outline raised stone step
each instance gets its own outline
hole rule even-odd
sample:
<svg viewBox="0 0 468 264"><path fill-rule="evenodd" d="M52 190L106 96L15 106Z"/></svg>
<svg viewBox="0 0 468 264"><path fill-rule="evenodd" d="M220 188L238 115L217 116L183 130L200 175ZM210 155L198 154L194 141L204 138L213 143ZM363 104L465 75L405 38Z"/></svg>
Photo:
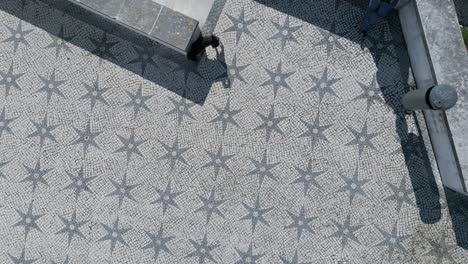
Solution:
<svg viewBox="0 0 468 264"><path fill-rule="evenodd" d="M168 6L174 6L181 1L171 0L67 0L73 3L81 6L92 12L117 23L127 28L144 35L149 38L167 46L181 53L186 54L190 48L191 43L197 39L200 33L199 24L198 20L171 8Z"/></svg>

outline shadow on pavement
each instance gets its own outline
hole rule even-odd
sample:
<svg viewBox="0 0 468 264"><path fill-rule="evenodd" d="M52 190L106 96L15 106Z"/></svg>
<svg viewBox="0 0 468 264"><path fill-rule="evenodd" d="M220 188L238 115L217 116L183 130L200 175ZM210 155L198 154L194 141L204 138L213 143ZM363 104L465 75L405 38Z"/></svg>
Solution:
<svg viewBox="0 0 468 264"><path fill-rule="evenodd" d="M86 29L84 35L65 40L68 42L104 59L134 73L197 104L203 105L216 76L224 70L225 60L222 53L217 52L218 57L214 59L208 59L205 53L197 62L188 61L185 56L121 26L111 22L67 1L59 0L28 0L24 1L0 1L0 10L7 12L20 19L42 29L52 35L61 38L69 35L65 26L61 28L59 24L64 25L77 24ZM130 42L133 47L114 55L112 48L120 42L118 38L124 39ZM103 31L97 40L92 26ZM176 80L166 76L179 76ZM76 19L81 20L77 23Z"/></svg>
<svg viewBox="0 0 468 264"><path fill-rule="evenodd" d="M380 88L386 104L393 109L395 116L395 126L411 181L421 221L427 224L437 223L441 218L441 207L440 196L428 153L420 128L419 122L424 122L424 120L417 120L414 114L418 135L409 131L406 119L407 115L401 104L401 98L409 90L410 70L410 63L398 15L395 12L385 19L389 26L387 32L381 23L371 32L366 37L360 33L359 26L365 16L368 0L337 0L332 4L326 5L305 0L286 1L280 0L254 0L257 2L304 21L318 27L332 35L347 39L359 44L363 50L367 49L372 56L377 67L376 80ZM460 209L461 204L468 204L466 197L448 190L446 194L458 245L468 250L468 209ZM398 65L399 75L397 79L391 78L389 74L395 66L389 64L388 60L384 62L383 57L395 59Z"/></svg>

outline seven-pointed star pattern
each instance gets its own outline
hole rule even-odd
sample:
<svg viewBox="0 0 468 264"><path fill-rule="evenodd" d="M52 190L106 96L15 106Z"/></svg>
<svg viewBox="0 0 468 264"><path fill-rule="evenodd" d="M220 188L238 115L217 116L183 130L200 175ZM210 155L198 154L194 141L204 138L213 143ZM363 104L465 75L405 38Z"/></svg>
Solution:
<svg viewBox="0 0 468 264"><path fill-rule="evenodd" d="M195 105L196 104L190 101L185 98L185 92L184 95L178 100L174 99L170 96L169 99L172 103L174 107L171 111L167 112L166 115L169 115L176 114L177 121L178 125L180 125L184 119L185 116L189 117L190 119L195 120L195 118L190 111L190 108L194 107Z"/></svg>
<svg viewBox="0 0 468 264"><path fill-rule="evenodd" d="M331 127L333 125L325 125L321 126L320 124L319 115L317 114L313 122L314 123L308 123L308 122L301 119L302 124L308 129L300 135L299 138L302 138L309 137L312 143L313 148L318 141L319 140L321 140L329 143L330 142L324 133L327 129Z"/></svg>
<svg viewBox="0 0 468 264"><path fill-rule="evenodd" d="M382 98L379 94L379 89L377 88L377 84L376 77L374 76L370 84L368 85L358 82L364 93L354 98L353 100L366 99L367 103L367 111L369 111L371 106L377 102L383 103L384 102Z"/></svg>
<svg viewBox="0 0 468 264"><path fill-rule="evenodd" d="M98 56L101 63L101 59L110 59L114 61L117 61L117 59L114 55L111 50L114 46L118 44L120 42L114 41L108 41L107 33L105 31L102 36L99 40L92 38L89 39L91 43L92 43L94 47L88 55L89 55L93 54Z"/></svg>
<svg viewBox="0 0 468 264"><path fill-rule="evenodd" d="M155 61L154 62L155 51L153 47L144 47L134 46L134 49L137 54L137 57L128 62L127 64L140 64L141 69L141 73L144 75L148 65L152 65L156 68L160 68L159 67Z"/></svg>
<svg viewBox="0 0 468 264"><path fill-rule="evenodd" d="M361 131L354 130L353 128L349 127L347 128L350 130L354 137L354 139L347 143L346 146L357 145L358 145L358 153L360 158L365 148L376 149L371 140L379 134L377 133L369 133L368 130L367 122L366 122L363 127Z"/></svg>
<svg viewBox="0 0 468 264"><path fill-rule="evenodd" d="M236 155L223 155L223 148L224 147L220 146L217 151L213 152L206 150L205 151L209 157L210 161L201 167L204 168L211 167L213 168L215 177L219 175L220 170L222 169L228 172L232 172L227 163L227 161L234 157Z"/></svg>
<svg viewBox="0 0 468 264"><path fill-rule="evenodd" d="M173 170L177 161L184 163L182 164L187 164L187 162L183 156L184 153L188 150L189 150L189 147L180 147L179 144L178 138L176 138L176 139L172 145L172 146L167 145L164 143L160 141L161 145L162 145L166 152L164 155L159 158L159 159L163 160L167 159L170 163L170 169Z"/></svg>
<svg viewBox="0 0 468 264"><path fill-rule="evenodd" d="M410 196L413 192L412 188L407 188L406 185L406 179L407 178L403 177L398 187L396 185L387 182L388 187L390 188L393 193L384 199L384 201L396 201L396 209L398 213L401 209L404 203L406 203L412 206L416 206L415 205Z"/></svg>
<svg viewBox="0 0 468 264"><path fill-rule="evenodd" d="M55 129L61 125L48 125L48 118L46 115L42 120L42 122L36 122L32 120L31 121L35 127L36 131L27 136L29 137L27 138L35 137L39 137L40 147L42 147L43 146L46 139L51 140L49 141L57 142L57 141L54 136L51 132Z"/></svg>

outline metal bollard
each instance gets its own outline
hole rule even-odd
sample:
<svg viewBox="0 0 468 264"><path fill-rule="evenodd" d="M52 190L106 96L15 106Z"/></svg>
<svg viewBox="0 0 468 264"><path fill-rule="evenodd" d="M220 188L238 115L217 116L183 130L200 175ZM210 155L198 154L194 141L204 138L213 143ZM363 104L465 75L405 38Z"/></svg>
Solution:
<svg viewBox="0 0 468 264"><path fill-rule="evenodd" d="M409 92L402 98L402 102L403 106L406 110L422 110L426 109L437 110L447 110L453 107L456 103L458 99L458 96L455 88L451 86L445 85L436 85L436 86L424 89L413 90Z"/></svg>

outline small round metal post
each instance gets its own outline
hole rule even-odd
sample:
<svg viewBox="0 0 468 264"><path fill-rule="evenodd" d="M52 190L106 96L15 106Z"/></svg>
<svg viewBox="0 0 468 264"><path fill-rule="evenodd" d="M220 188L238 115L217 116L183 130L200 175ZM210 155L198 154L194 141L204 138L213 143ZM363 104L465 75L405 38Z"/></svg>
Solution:
<svg viewBox="0 0 468 264"><path fill-rule="evenodd" d="M456 103L458 99L457 93L455 88L451 86L445 85L438 85L425 89L421 89L413 90L407 93L402 99L402 103L404 108L411 111L416 110L432 109L433 110L447 110L453 107Z"/></svg>

